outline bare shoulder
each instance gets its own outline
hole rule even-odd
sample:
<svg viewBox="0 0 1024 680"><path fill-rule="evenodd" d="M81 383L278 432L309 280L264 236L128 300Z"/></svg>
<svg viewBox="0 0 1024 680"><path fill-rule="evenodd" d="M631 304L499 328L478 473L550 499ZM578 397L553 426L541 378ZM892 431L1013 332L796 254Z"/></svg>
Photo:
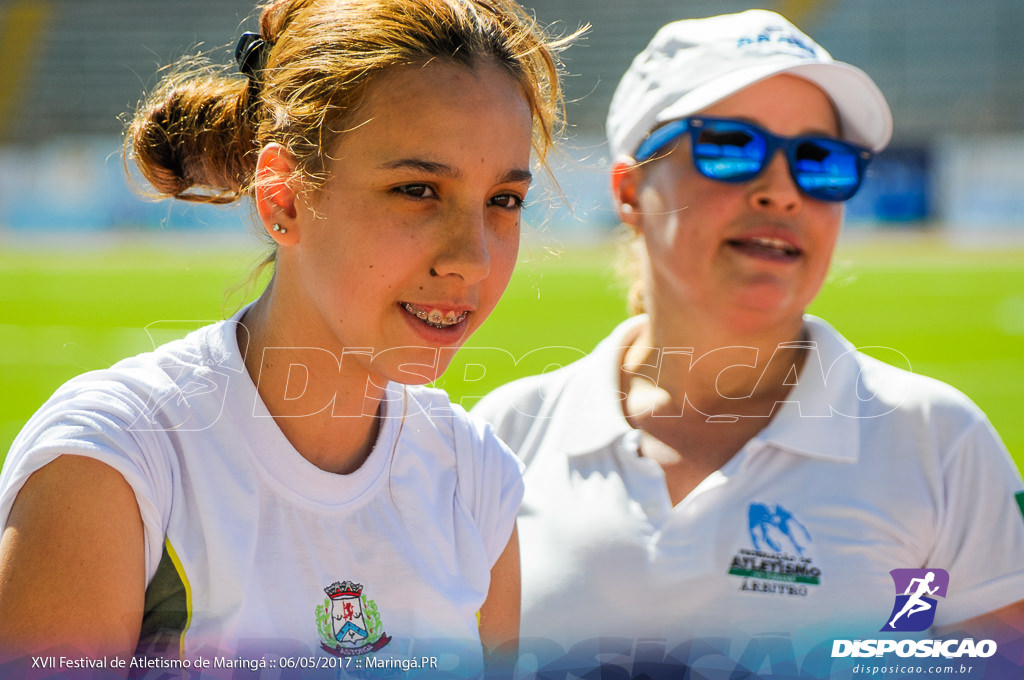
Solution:
<svg viewBox="0 0 1024 680"><path fill-rule="evenodd" d="M144 598L145 580L143 526L134 492L120 473L102 462L82 456L64 455L38 470L27 480L17 496L0 540L0 637L8 648L0 650L0 657L50 647L57 638L82 652L99 655L130 653L137 642Z"/></svg>

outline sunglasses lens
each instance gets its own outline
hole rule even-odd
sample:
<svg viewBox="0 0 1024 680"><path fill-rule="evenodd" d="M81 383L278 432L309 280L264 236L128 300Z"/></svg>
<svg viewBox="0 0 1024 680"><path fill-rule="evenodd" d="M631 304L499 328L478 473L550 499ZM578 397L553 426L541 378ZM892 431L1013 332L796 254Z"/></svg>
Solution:
<svg viewBox="0 0 1024 680"><path fill-rule="evenodd" d="M739 182L749 180L758 174L763 166L767 150L767 142L764 136L754 129L742 123L725 121L706 121L694 137L693 157L697 169L706 177L710 179Z"/></svg>
<svg viewBox="0 0 1024 680"><path fill-rule="evenodd" d="M799 142L791 152L790 161L793 175L801 189L809 195L820 200L831 201L845 201L852 197L857 191L861 182L861 166L858 150L838 140L815 139Z"/></svg>
<svg viewBox="0 0 1024 680"><path fill-rule="evenodd" d="M768 157L780 148L784 150L794 181L803 192L817 200L839 202L851 199L860 187L864 171L871 157L868 152L844 141L827 137L777 137L755 125L740 120L695 117L674 121L655 130L640 147L636 156L638 160L648 160L688 130L691 136L693 161L697 170L706 178L726 182L746 182L756 177L764 170Z"/></svg>

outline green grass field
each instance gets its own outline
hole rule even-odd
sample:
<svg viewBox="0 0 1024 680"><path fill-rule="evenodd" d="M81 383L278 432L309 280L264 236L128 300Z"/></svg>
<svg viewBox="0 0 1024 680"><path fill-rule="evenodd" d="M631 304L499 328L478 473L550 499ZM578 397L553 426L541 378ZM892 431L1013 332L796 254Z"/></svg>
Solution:
<svg viewBox="0 0 1024 680"><path fill-rule="evenodd" d="M26 419L60 383L78 373L101 367L180 335L206 321L224 318L252 295L243 289L250 269L259 256L258 248L187 251L139 242L92 249L3 249L0 259L0 460ZM1024 249L1005 248L958 250L928 238L899 238L841 244L830 280L810 311L827 319L859 347L875 346L899 350L914 371L948 381L970 395L989 415L1019 465L1024 469L1024 422L1019 413L1024 398ZM567 362L585 353L625 315L622 289L614 273L611 247L566 247L559 257L548 253L539 236L529 238L512 285L493 316L457 358L442 383L454 399L467 405L496 385ZM887 361L898 354L878 349L875 355Z"/></svg>

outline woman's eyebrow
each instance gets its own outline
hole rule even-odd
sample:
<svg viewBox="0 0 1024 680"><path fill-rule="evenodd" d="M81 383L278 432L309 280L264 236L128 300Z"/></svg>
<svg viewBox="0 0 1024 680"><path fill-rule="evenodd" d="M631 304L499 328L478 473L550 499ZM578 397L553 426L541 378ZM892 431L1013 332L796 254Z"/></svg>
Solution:
<svg viewBox="0 0 1024 680"><path fill-rule="evenodd" d="M379 166L381 170L389 170L410 169L430 174L453 178L458 178L462 176L462 172L458 169L443 163L416 158L403 158L384 163ZM500 182L531 183L533 178L532 172L526 169L512 169L500 178Z"/></svg>
<svg viewBox="0 0 1024 680"><path fill-rule="evenodd" d="M455 178L461 176L461 172L456 168L443 163L415 158L403 158L384 163L379 166L382 170L414 169L426 173Z"/></svg>
<svg viewBox="0 0 1024 680"><path fill-rule="evenodd" d="M533 175L529 170L521 169L515 169L509 171L501 180L502 182L517 183L532 183Z"/></svg>

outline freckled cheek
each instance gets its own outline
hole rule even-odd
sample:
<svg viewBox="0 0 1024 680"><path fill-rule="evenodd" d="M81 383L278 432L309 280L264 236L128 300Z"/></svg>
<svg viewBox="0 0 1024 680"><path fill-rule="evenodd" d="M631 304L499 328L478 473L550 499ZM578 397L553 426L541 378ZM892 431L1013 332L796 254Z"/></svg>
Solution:
<svg viewBox="0 0 1024 680"><path fill-rule="evenodd" d="M518 251L518 238L510 242L506 240L495 241L493 238L488 245L490 256L490 271L486 280L482 282L479 291L479 311L484 312L484 316L489 315L504 293L514 272ZM478 319L482 322L483 318Z"/></svg>
<svg viewBox="0 0 1024 680"><path fill-rule="evenodd" d="M502 283L502 287L506 285L514 270L518 256L519 246L519 232L517 228L514 234L504 238L500 238L491 246L492 262L491 278L499 279Z"/></svg>

